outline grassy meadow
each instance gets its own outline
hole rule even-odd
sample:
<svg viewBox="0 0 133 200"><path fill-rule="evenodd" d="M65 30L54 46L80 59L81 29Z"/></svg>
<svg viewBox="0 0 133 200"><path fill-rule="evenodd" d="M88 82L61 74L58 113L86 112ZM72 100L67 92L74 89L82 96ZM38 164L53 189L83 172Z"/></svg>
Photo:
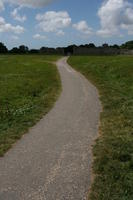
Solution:
<svg viewBox="0 0 133 200"><path fill-rule="evenodd" d="M60 78L56 66L52 63L60 58L57 56L41 56L37 55L33 56L27 55L16 55L12 56L8 55L0 55L0 156L3 156L6 151L26 132L27 132L29 127L33 126L42 116L48 112L53 105L57 98L61 90Z"/></svg>
<svg viewBox="0 0 133 200"><path fill-rule="evenodd" d="M104 57L88 56L74 56L69 58L69 62L75 69L79 71L94 83L99 90L100 94L100 99L102 103L103 107L103 111L101 114L100 135L96 142L93 152L94 154L94 161L93 168L95 176L94 181L90 194L90 200L133 200L133 56L108 56Z"/></svg>

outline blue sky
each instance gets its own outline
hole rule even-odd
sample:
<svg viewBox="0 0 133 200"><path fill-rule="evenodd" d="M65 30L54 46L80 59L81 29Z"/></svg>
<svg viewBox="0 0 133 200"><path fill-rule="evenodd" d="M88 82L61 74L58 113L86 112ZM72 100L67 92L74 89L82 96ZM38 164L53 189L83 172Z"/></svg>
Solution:
<svg viewBox="0 0 133 200"><path fill-rule="evenodd" d="M10 49L14 46L19 46L20 44L24 44L31 48L39 48L42 46L56 47L59 46L66 46L72 44L83 44L92 42L98 45L106 42L110 44L114 44L115 43L120 44L133 39L133 5L132 1L128 0L0 0L0 41L4 42Z"/></svg>

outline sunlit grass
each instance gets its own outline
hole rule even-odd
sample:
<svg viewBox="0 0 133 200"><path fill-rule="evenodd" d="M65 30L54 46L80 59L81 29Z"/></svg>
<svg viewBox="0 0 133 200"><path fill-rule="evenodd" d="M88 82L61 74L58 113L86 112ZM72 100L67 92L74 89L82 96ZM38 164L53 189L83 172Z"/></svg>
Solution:
<svg viewBox="0 0 133 200"><path fill-rule="evenodd" d="M27 131L29 127L33 126L42 116L48 112L57 98L60 92L61 87L59 74L55 65L50 63L55 61L60 57L54 56L22 56L24 55L18 56L0 56L0 157L11 147L14 142L18 139Z"/></svg>
<svg viewBox="0 0 133 200"><path fill-rule="evenodd" d="M90 80L96 85L99 90L100 94L100 98L103 105L103 111L101 115L100 136L96 143L94 147L94 162L93 167L95 175L95 179L92 188L90 196L91 200L133 200L133 56L121 56L99 57L91 56L93 57L85 56L79 57L71 57L68 62L76 69L82 73Z"/></svg>

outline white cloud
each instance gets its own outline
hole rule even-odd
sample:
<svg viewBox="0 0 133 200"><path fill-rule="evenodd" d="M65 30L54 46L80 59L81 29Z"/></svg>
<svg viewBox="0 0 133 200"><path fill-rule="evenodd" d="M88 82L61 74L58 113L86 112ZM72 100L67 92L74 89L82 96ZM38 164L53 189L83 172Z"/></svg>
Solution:
<svg viewBox="0 0 133 200"><path fill-rule="evenodd" d="M18 25L16 26L11 25L10 23L6 23L4 18L2 17L0 17L0 32L12 32L16 34L19 34L24 32L24 28L23 27Z"/></svg>
<svg viewBox="0 0 133 200"><path fill-rule="evenodd" d="M69 15L66 11L54 12L56 11L49 11L43 14L39 14L36 16L36 20L40 21L38 25L41 30L45 32L55 32L57 34L63 35L64 33L62 29L66 28L67 27L71 24L71 19Z"/></svg>
<svg viewBox="0 0 133 200"><path fill-rule="evenodd" d="M18 40L20 38L18 36L14 35L12 35L11 38L13 40Z"/></svg>
<svg viewBox="0 0 133 200"><path fill-rule="evenodd" d="M44 35L37 34L33 35L33 37L34 39L43 40L48 38Z"/></svg>
<svg viewBox="0 0 133 200"><path fill-rule="evenodd" d="M19 8L15 8L11 13L11 16L16 20L20 22L22 22L26 21L27 17L25 15L21 16L20 15L18 12L21 8L22 7L17 7Z"/></svg>
<svg viewBox="0 0 133 200"><path fill-rule="evenodd" d="M0 11L4 10L4 5L3 0L0 0Z"/></svg>
<svg viewBox="0 0 133 200"><path fill-rule="evenodd" d="M64 31L60 30L55 34L58 36L64 36L65 35Z"/></svg>
<svg viewBox="0 0 133 200"><path fill-rule="evenodd" d="M84 34L89 36L90 35L92 34L92 28L88 26L87 22L85 21L81 21L75 24L73 24L73 27L77 30Z"/></svg>
<svg viewBox="0 0 133 200"><path fill-rule="evenodd" d="M21 7L37 8L40 8L45 6L54 1L55 0L0 0L0 11L4 9L4 4L7 3L8 3L20 6ZM20 18L19 20L20 16L17 17L18 19L16 19L20 21L21 20Z"/></svg>
<svg viewBox="0 0 133 200"><path fill-rule="evenodd" d="M4 0L2 1L6 1L16 5L28 7L32 7L36 8L43 7L52 2L54 0Z"/></svg>
<svg viewBox="0 0 133 200"><path fill-rule="evenodd" d="M118 35L121 36L121 30L127 30L129 35L133 33L133 4L130 3L126 0L106 0L102 5L99 10L98 13L98 15L100 19L101 25L101 29L97 31L97 34L104 37L109 37L114 35Z"/></svg>

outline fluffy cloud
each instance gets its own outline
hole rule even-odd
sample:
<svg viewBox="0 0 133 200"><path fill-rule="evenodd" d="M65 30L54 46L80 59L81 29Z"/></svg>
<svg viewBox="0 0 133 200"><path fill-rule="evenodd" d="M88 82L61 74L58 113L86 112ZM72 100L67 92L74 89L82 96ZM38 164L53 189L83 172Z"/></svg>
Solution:
<svg viewBox="0 0 133 200"><path fill-rule="evenodd" d="M12 35L11 38L13 40L18 40L20 38L18 36L14 35Z"/></svg>
<svg viewBox="0 0 133 200"><path fill-rule="evenodd" d="M41 40L46 39L48 38L44 35L37 34L33 35L33 38L36 39Z"/></svg>
<svg viewBox="0 0 133 200"><path fill-rule="evenodd" d="M4 3L8 3L16 5L23 7L39 8L43 7L52 2L53 1L55 0L0 0L0 11L4 9ZM17 17L19 19L20 17L21 16Z"/></svg>
<svg viewBox="0 0 133 200"><path fill-rule="evenodd" d="M22 7L17 7L19 8L15 8L11 13L11 16L16 20L20 22L22 22L26 21L27 17L25 15L21 16L20 15L18 12L21 8Z"/></svg>
<svg viewBox="0 0 133 200"><path fill-rule="evenodd" d="M128 34L133 34L133 5L127 1L125 0L108 0L103 3L98 12L98 16L100 17L101 27L100 31L99 29L97 33L97 34L102 36L109 37L115 35L121 35L120 31L126 29L128 32Z"/></svg>
<svg viewBox="0 0 133 200"><path fill-rule="evenodd" d="M2 17L0 17L0 32L12 32L16 34L19 34L24 32L24 28L23 27L18 25L16 26L11 25L10 23L6 23L4 18Z"/></svg>
<svg viewBox="0 0 133 200"><path fill-rule="evenodd" d="M85 21L81 21L76 24L73 24L73 27L77 30L84 34L89 36L90 35L92 34L92 28L88 26L87 22Z"/></svg>
<svg viewBox="0 0 133 200"><path fill-rule="evenodd" d="M58 36L64 36L65 35L64 31L60 30L55 34Z"/></svg>
<svg viewBox="0 0 133 200"><path fill-rule="evenodd" d="M35 19L39 21L39 25L38 25L41 30L45 32L55 32L55 33L60 35L64 33L62 29L66 28L67 27L71 24L71 19L69 15L66 11L54 12L56 11L51 11L47 12L43 14L38 14Z"/></svg>
<svg viewBox="0 0 133 200"><path fill-rule="evenodd" d="M4 9L4 5L3 0L0 0L0 11Z"/></svg>
<svg viewBox="0 0 133 200"><path fill-rule="evenodd" d="M43 7L52 2L54 0L2 0L5 1L10 2L10 3L21 6L32 7L36 8L39 7Z"/></svg>

